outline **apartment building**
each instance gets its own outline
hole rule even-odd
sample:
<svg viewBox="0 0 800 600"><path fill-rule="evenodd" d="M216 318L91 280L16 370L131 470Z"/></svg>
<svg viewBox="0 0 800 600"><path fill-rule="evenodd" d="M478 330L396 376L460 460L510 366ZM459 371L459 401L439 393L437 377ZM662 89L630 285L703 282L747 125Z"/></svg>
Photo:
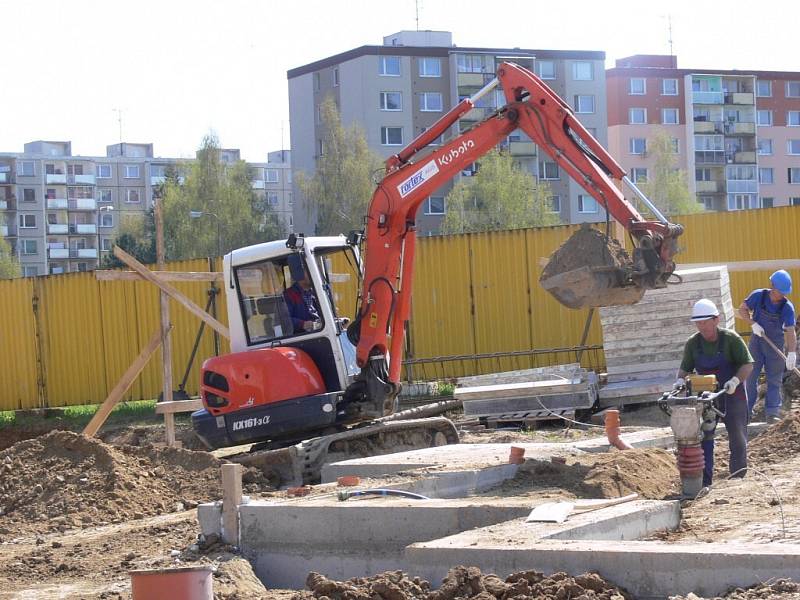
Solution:
<svg viewBox="0 0 800 600"><path fill-rule="evenodd" d="M646 181L654 159L647 151L648 143L659 129L665 131L673 139L678 167L687 171L691 190L705 209L723 211L800 205L800 72L752 71L701 69L678 69L676 56L638 55L617 60L615 68L607 70L609 149L635 180Z"/></svg>
<svg viewBox="0 0 800 600"><path fill-rule="evenodd" d="M457 47L452 44L452 33L440 31L402 31L384 38L382 46L363 46L292 69L288 74L293 169L310 174L314 171L317 157L324 151L319 108L326 95L334 98L345 126L358 122L365 132L368 145L385 159L396 153L436 121L461 99L471 96L494 78L497 65L503 61L513 61L535 71L563 98L572 105L581 121L604 145L607 141L607 119L604 52L544 50L538 49ZM541 180L546 180L552 190L551 207L565 223L603 221L606 215L600 206L563 172L521 132L516 132L501 144L526 168ZM427 198L416 216L419 235L437 233L447 209L445 197L452 186L452 181ZM502 90L482 98L475 109L466 114L439 142L447 141L476 123L505 102ZM300 191L295 189L294 223L297 231L313 234L315 222ZM463 171L461 177L470 176L475 173L474 166Z"/></svg>
<svg viewBox="0 0 800 600"><path fill-rule="evenodd" d="M97 267L111 249L122 222L128 217L141 215L152 206L154 197L170 170L181 171L187 161L181 159L155 157L151 143L120 143L107 146L105 156L73 156L70 141L35 141L25 145L22 153L0 152L0 234L8 241L19 260L24 276L31 276L91 270ZM263 207L273 209L282 220L288 232L292 229L291 175L289 151L269 152L267 163L249 163L253 188ZM221 161L231 163L241 160L239 149L222 149Z"/></svg>

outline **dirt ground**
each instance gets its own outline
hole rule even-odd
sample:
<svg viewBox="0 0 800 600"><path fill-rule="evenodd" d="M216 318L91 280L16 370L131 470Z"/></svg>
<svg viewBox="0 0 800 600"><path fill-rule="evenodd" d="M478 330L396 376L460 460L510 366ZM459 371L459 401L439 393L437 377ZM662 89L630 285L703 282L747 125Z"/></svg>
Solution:
<svg viewBox="0 0 800 600"><path fill-rule="evenodd" d="M208 564L215 567L215 598L220 600L340 598L344 600L446 600L479 597L488 600L527 596L537 598L626 598L591 574L582 578L526 573L504 581L463 566L453 570L448 584L435 592L414 577L392 572L340 584L310 575L310 591L265 590L255 577L249 564L215 539L198 539L194 505L220 497L219 460L205 452L152 446L164 432L157 426L134 426L104 434L105 442L58 430L15 444L0 453L0 599L42 598L130 599L129 570L191 564ZM800 465L800 411L796 410L750 443L751 472L746 479L727 481L727 444L723 435L718 441L716 482L708 494L684 505L684 520L678 531L652 536L664 540L736 540L795 543L800 541L800 493L795 475ZM484 496L517 495L533 498L613 497L635 492L646 498L666 498L677 493L679 482L673 454L662 450L650 449L571 457L564 462L527 461L516 477ZM466 432L464 443L495 443L572 441L602 435L602 428L564 428L553 423L529 432L495 430ZM768 582L770 588L733 592L730 598L800 598L793 583ZM657 408L623 413L623 433L650 426L666 425ZM257 472L245 475L245 493L262 497L285 496Z"/></svg>

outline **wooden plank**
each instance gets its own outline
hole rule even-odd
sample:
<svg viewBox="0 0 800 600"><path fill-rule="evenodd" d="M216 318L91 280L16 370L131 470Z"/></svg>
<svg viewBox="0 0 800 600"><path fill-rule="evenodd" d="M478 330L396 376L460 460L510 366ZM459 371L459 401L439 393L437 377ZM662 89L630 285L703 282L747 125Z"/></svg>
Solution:
<svg viewBox="0 0 800 600"><path fill-rule="evenodd" d="M726 266L729 272L768 271L772 271L780 269L796 269L800 268L800 259L770 259L772 260L744 261L717 263L687 263L678 265L679 270L720 266Z"/></svg>
<svg viewBox="0 0 800 600"><path fill-rule="evenodd" d="M156 414L170 414L188 412L192 412L203 408L203 404L201 398L195 399L166 402L159 402L156 404L155 411Z"/></svg>
<svg viewBox="0 0 800 600"><path fill-rule="evenodd" d="M142 275L143 278L153 283L163 290L171 297L184 306L184 307L217 331L226 338L230 340L230 333L227 327L209 315L200 307L191 300L168 283L161 280L136 259L117 246L114 246L114 255L130 267Z"/></svg>
<svg viewBox="0 0 800 600"><path fill-rule="evenodd" d="M222 538L225 543L238 546L239 544L239 507L242 501L242 465L237 463L231 463L222 465L223 506L222 509Z"/></svg>
<svg viewBox="0 0 800 600"><path fill-rule="evenodd" d="M223 278L223 274L218 272L182 272L162 271L151 271L163 281L202 282L221 282ZM140 281L144 279L139 273L132 271L94 270L95 276L98 281Z"/></svg>
<svg viewBox="0 0 800 600"><path fill-rule="evenodd" d="M466 388L456 388L453 396L463 400L474 399L501 398L511 398L526 397L563 392L582 391L588 388L588 383L582 382L578 379L570 380L550 380L535 382L527 382L497 385L481 386Z"/></svg>
<svg viewBox="0 0 800 600"><path fill-rule="evenodd" d="M171 328L169 304L169 297L162 288L160 295L160 323L162 335L162 366L163 370L162 389L162 402L172 402L173 396L172 353L172 347L170 333ZM163 224L162 200L156 200L154 208L156 239L157 267L162 271L165 266L165 246ZM173 447L175 440L174 417L172 413L164 413L166 444Z"/></svg>
<svg viewBox="0 0 800 600"><path fill-rule="evenodd" d="M143 369L149 359L161 343L162 337L161 331L157 330L153 335L146 346L122 376L98 410L83 431L83 434L92 437L96 434L99 429L103 424L114 407L121 399L135 379Z"/></svg>
<svg viewBox="0 0 800 600"><path fill-rule="evenodd" d="M538 381L552 379L555 375L566 376L571 379L577 377L583 377L586 372L577 362L568 364L534 368L514 371L499 372L458 378L458 385L463 388L489 385Z"/></svg>

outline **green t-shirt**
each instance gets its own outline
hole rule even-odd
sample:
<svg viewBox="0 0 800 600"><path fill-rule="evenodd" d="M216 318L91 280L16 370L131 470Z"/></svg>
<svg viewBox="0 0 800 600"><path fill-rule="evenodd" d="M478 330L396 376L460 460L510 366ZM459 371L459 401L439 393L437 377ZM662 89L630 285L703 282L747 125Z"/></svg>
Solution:
<svg viewBox="0 0 800 600"><path fill-rule="evenodd" d="M725 359L738 368L745 364L754 362L747 346L744 341L736 332L718 327L719 334L722 338L722 348ZM693 372L695 367L693 351L696 347L698 337L702 343L702 354L712 356L716 354L718 341L708 342L698 332L691 336L685 345L683 357L680 368L687 373Z"/></svg>

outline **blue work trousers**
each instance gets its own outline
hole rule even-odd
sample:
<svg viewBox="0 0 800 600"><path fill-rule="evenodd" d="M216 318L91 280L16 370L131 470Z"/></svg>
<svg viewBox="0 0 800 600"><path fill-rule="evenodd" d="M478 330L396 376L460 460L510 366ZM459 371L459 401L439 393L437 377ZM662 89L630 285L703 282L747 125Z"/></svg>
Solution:
<svg viewBox="0 0 800 600"><path fill-rule="evenodd" d="M758 398L758 381L762 368L765 372L767 381L767 391L765 403L765 416L778 416L782 401L780 389L786 362L759 336L753 336L750 341L749 348L754 360L753 370L746 383L749 412L752 416L753 408ZM782 347L783 339L775 346Z"/></svg>

